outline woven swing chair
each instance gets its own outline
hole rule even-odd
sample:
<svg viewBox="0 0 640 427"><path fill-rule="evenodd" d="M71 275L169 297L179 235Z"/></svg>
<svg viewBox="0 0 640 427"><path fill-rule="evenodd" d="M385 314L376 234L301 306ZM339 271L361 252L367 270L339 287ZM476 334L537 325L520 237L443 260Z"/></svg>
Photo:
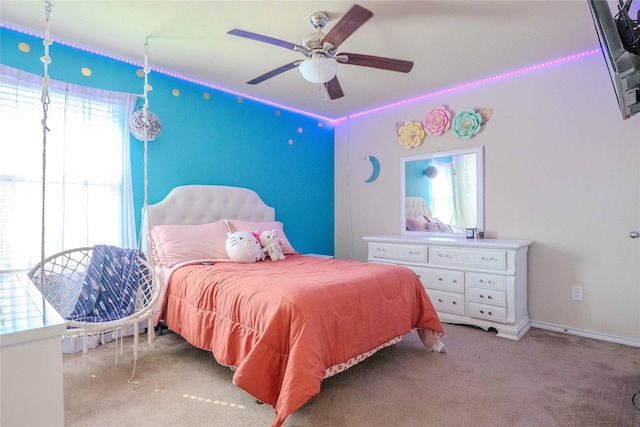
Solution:
<svg viewBox="0 0 640 427"><path fill-rule="evenodd" d="M134 332L134 356L137 356L137 348L140 326L146 327L150 344L154 338L153 325L148 324L153 308L159 297L159 289L153 273L153 268L140 254L138 250L126 250L131 256L131 264L138 263L127 268L131 283L135 281L135 285L130 287L128 294L119 295L120 301L113 301L118 298L104 293L104 284L97 278L90 279L88 274L90 270L98 271L102 269L112 271L114 267L110 264L90 267L95 246L66 250L50 256L31 269L28 276L46 299L61 316L67 320L67 329L63 336L70 337L73 344L79 337L82 338L83 352L87 352L91 338L100 338L104 343L106 334L111 334L116 340ZM120 315L116 318L102 319L90 309L86 309L86 303L96 305L96 312L104 311L104 305L118 306L110 312ZM122 260L114 259L115 264L122 264ZM84 301L85 307L81 307Z"/></svg>
<svg viewBox="0 0 640 427"><path fill-rule="evenodd" d="M68 322L63 338L70 336L72 343L81 336L84 354L88 349L90 339L99 337L105 342L105 334L111 333L116 340L134 332L134 358L136 361L140 326L147 327L149 344L154 340L154 326L151 322L154 307L159 298L159 288L152 265L148 262L140 249L125 249L113 246L101 245L65 250L45 258L44 254L45 218L45 186L47 126L48 105L50 101L48 91L48 65L51 60L49 54L49 16L52 8L48 4L45 8L45 54L41 59L44 65L43 89L42 94L43 116L42 124L43 132L43 193L41 261L27 275L54 309ZM147 144L149 140L148 91L152 89L148 83L148 44L145 42L145 75L143 121L145 194L144 207L145 214L147 205ZM119 352L122 353L122 339ZM157 137L157 132L151 137Z"/></svg>

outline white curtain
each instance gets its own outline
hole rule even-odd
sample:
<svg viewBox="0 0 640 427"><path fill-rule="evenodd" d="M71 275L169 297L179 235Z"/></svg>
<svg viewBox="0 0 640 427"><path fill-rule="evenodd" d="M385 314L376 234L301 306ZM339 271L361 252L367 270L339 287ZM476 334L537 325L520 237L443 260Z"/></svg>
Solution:
<svg viewBox="0 0 640 427"><path fill-rule="evenodd" d="M476 156L465 155L463 156L454 156L453 160L454 176L454 188L457 222L457 226L461 229L476 227L478 222L477 203L477 179Z"/></svg>
<svg viewBox="0 0 640 427"><path fill-rule="evenodd" d="M43 156L43 135L42 76L28 73L0 64L0 216L0 272L25 271L40 261L42 218L42 198L43 158L46 158L45 255L51 255L62 250L98 244L110 244L122 247L136 247L129 149L128 119L135 106L137 95L90 88L53 80L49 82L50 101L47 115L46 156Z"/></svg>
<svg viewBox="0 0 640 427"><path fill-rule="evenodd" d="M440 162L436 160L432 160L430 164L436 167L438 172L435 178L431 179L430 183L431 187L429 205L432 211L433 217L446 224L457 226L455 215L455 207L453 177L453 166L450 161L444 162ZM432 197L437 194L437 198Z"/></svg>

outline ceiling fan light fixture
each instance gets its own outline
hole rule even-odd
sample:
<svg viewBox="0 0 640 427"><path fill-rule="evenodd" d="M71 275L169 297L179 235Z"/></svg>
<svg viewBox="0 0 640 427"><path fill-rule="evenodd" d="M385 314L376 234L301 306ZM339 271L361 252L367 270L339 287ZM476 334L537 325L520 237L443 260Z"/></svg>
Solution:
<svg viewBox="0 0 640 427"><path fill-rule="evenodd" d="M301 74L307 81L318 84L325 83L333 79L336 75L338 67L337 61L331 58L320 56L318 57L314 57L304 60L298 67Z"/></svg>

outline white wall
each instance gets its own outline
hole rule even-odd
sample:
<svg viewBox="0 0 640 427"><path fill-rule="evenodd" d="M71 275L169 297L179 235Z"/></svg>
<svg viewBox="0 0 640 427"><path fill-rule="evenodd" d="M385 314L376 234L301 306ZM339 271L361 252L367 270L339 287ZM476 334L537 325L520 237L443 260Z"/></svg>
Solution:
<svg viewBox="0 0 640 427"><path fill-rule="evenodd" d="M621 118L602 56L598 53L585 58L396 109L347 120L336 127L335 150L335 254L337 258L366 261L366 246L361 237L374 234L398 234L400 230L400 157L482 145L485 151L485 232L489 238L529 239L534 242L529 251L529 313L534 325L610 340L640 345L640 239L631 239L628 232L640 229L640 115L625 121ZM465 108L493 107L494 113L481 132L469 140L458 139L451 131L440 137L427 137L420 147L408 150L397 142L396 122L421 121L430 109L443 104L455 112ZM375 155L381 162L381 176L371 184L363 182L371 175L371 166L364 156ZM584 302L571 301L571 285L584 286Z"/></svg>

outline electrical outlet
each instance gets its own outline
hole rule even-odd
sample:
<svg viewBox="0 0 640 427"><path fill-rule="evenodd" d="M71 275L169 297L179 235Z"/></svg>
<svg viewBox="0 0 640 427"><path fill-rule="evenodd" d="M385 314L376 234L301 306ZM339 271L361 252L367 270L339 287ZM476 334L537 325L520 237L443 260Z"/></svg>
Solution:
<svg viewBox="0 0 640 427"><path fill-rule="evenodd" d="M572 286L571 290L572 292L572 300L577 301L583 301L583 290L582 286Z"/></svg>

